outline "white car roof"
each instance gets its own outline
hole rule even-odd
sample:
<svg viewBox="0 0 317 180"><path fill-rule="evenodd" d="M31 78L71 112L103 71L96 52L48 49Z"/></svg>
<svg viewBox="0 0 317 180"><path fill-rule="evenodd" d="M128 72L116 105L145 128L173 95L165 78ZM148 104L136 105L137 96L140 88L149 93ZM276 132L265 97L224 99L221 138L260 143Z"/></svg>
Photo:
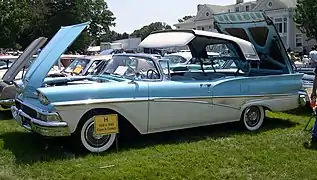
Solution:
<svg viewBox="0 0 317 180"><path fill-rule="evenodd" d="M180 47L184 47L190 42L197 36L202 36L216 38L235 42L241 49L246 58L251 57L256 59L253 60L259 60L259 58L255 49L252 43L242 39L232 36L219 33L215 32L196 30L171 30L167 31L155 32L148 36L141 42L139 46L145 48L157 48Z"/></svg>

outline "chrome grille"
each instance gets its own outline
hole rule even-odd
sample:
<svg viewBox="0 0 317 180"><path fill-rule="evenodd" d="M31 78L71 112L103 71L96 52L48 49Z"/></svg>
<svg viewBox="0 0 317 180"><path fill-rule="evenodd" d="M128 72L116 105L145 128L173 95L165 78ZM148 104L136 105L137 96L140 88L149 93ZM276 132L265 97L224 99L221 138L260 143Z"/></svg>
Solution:
<svg viewBox="0 0 317 180"><path fill-rule="evenodd" d="M27 114L31 117L33 118L37 118L37 111L29 107L24 105L20 102L19 101L15 101L16 106L17 108L22 110L23 112Z"/></svg>

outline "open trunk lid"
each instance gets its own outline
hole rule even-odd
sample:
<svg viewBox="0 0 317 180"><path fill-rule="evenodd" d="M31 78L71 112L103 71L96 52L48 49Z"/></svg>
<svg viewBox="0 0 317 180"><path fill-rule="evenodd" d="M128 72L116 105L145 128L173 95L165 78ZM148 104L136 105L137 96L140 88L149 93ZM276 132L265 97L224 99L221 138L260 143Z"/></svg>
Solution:
<svg viewBox="0 0 317 180"><path fill-rule="evenodd" d="M254 46L259 56L261 61L259 65L251 67L256 68L258 72L262 71L266 72L281 73L293 73L294 69L281 39L278 32L275 27L271 19L261 12L232 12L230 13L214 14L213 16L215 29L220 33L221 33L237 37L245 40L251 42Z"/></svg>

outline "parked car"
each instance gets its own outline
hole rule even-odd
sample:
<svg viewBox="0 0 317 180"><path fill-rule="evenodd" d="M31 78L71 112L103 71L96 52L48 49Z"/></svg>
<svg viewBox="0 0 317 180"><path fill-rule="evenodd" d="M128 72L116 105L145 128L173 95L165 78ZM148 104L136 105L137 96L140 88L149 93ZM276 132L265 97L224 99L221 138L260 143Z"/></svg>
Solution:
<svg viewBox="0 0 317 180"><path fill-rule="evenodd" d="M85 56L74 59L68 66L58 73L50 74L49 77L64 77L76 75L84 76L89 74L93 72L93 71L97 71L96 68L102 61L106 62L110 60L112 56L113 55L94 55L90 56Z"/></svg>
<svg viewBox="0 0 317 180"><path fill-rule="evenodd" d="M7 70L3 76L1 81L0 82L0 109L3 110L7 110L14 102L16 91L15 84L14 86L13 82L19 74L20 74L22 78L22 74L21 70L30 64L30 61L34 58L32 57L42 45L44 45L47 39L43 37L40 37L32 42L25 50L23 54L18 57L12 64L8 70Z"/></svg>
<svg viewBox="0 0 317 180"><path fill-rule="evenodd" d="M258 130L262 125L265 115L265 110L278 111L290 110L299 106L300 98L298 91L301 86L302 75L293 72L288 59L281 59L279 63L260 70L251 68L253 64L262 64L254 47L250 42L231 36L212 32L193 30L167 30L160 32L154 32L142 41L140 46L146 48L164 48L182 46L189 46L195 59L203 64L210 64L213 59L209 58L205 47L223 44L230 48L230 57L239 69L235 71L198 70L181 73L164 73L161 64L170 62L144 54L117 54L109 61L101 74L97 75L75 78L57 78L63 80L64 84L56 83L45 81L46 74L62 53L78 36L87 27L88 23L84 23L61 28L41 52L29 69L22 82L16 84L18 91L15 103L11 108L13 116L17 123L29 130L44 136L73 136L83 148L91 152L105 152L114 144L118 132L123 130L129 124L141 134L145 134L238 121L247 129L251 131ZM280 64L286 67L269 75L265 75L264 71L269 72L279 67ZM174 78L181 75L183 78Z"/></svg>

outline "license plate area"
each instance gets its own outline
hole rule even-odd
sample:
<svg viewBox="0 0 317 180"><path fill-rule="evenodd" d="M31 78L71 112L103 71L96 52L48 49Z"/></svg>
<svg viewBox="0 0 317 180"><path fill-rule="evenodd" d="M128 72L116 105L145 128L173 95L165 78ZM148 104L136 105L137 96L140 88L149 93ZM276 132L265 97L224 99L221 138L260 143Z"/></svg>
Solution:
<svg viewBox="0 0 317 180"><path fill-rule="evenodd" d="M31 120L30 119L23 116L20 116L22 124L23 125L30 126L30 122Z"/></svg>

